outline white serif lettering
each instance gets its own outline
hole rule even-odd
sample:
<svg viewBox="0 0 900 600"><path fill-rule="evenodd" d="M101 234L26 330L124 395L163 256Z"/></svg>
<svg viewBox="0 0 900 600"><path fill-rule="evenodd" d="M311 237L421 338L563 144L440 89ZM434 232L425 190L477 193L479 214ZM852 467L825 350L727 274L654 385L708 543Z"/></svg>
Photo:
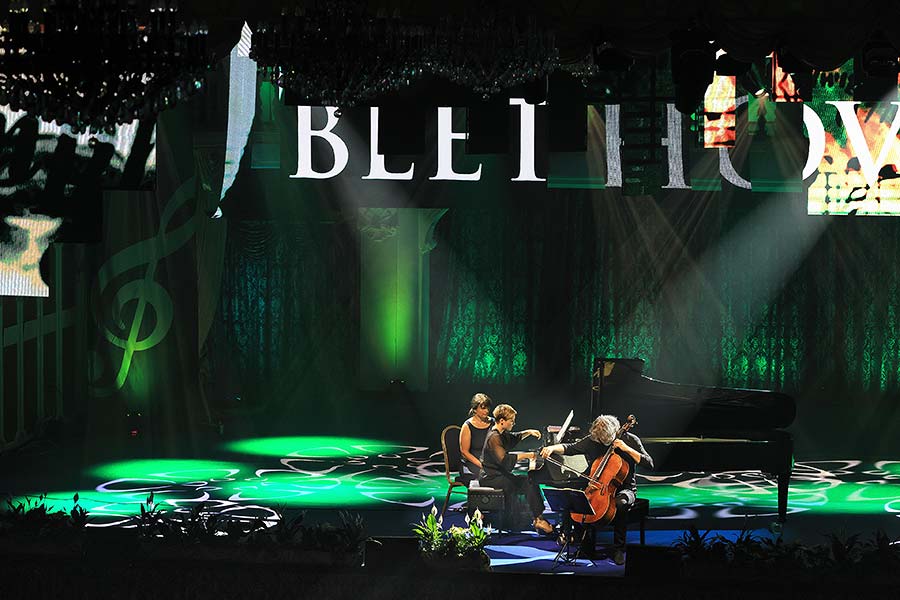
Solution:
<svg viewBox="0 0 900 600"><path fill-rule="evenodd" d="M438 115L437 146L438 153L437 160L438 164L436 175L428 179L433 180L446 180L479 181L481 173L481 163L474 173L458 173L453 170L452 157L452 144L454 140L467 140L468 133L452 132L452 107L438 107Z"/></svg>
<svg viewBox="0 0 900 600"><path fill-rule="evenodd" d="M336 176L347 166L349 154L346 144L332 131L337 124L339 119L336 115L337 107L326 107L327 121L323 130L312 130L312 111L310 106L297 106L297 113L298 118L297 135L298 145L297 172L290 178L327 179ZM319 172L312 169L312 136L320 137L327 142L331 148L334 156L334 165L328 172Z"/></svg>
<svg viewBox="0 0 900 600"><path fill-rule="evenodd" d="M877 158L874 162L871 153L854 108L860 102L852 101L828 101L827 103L836 107L843 121L849 140L858 159L862 173L867 184L872 187L876 184L879 171L886 161L895 142L900 125L900 109L894 116L890 129L883 142ZM900 108L900 102L895 101L890 103Z"/></svg>
<svg viewBox="0 0 900 600"><path fill-rule="evenodd" d="M520 149L519 174L510 181L546 181L546 179L537 177L535 170L535 105L527 103L523 98L510 98L509 102L511 106L516 105L520 106ZM545 105L546 101L540 104Z"/></svg>
<svg viewBox="0 0 900 600"><path fill-rule="evenodd" d="M402 173L390 172L386 170L384 155L378 153L378 139L379 134L378 123L378 107L371 107L370 112L370 169L368 174L360 178L363 179L398 180L412 180L414 172L415 163L411 163L410 168L406 171Z"/></svg>

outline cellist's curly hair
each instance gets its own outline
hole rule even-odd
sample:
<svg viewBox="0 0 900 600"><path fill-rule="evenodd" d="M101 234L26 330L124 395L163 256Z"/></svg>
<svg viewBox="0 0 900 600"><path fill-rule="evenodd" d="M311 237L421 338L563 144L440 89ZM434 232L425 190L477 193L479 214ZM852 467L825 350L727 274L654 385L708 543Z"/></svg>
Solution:
<svg viewBox="0 0 900 600"><path fill-rule="evenodd" d="M615 416L609 415L599 415L593 422L590 429L590 434L591 438L600 443L609 446L613 441L617 433L621 426L619 421Z"/></svg>

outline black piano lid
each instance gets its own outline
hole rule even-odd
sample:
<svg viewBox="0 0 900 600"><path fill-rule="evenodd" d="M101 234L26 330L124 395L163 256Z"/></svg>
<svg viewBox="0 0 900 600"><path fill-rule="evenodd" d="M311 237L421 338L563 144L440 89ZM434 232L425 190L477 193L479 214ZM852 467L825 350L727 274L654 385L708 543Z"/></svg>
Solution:
<svg viewBox="0 0 900 600"><path fill-rule="evenodd" d="M592 391L592 410L594 415L602 413L622 414L633 413L645 422L660 419L666 421L650 428L664 434L690 436L709 435L713 432L730 432L736 430L763 432L790 426L796 415L796 402L787 394L766 390L716 387L667 382L642 375L644 361L637 359L597 358L595 363Z"/></svg>

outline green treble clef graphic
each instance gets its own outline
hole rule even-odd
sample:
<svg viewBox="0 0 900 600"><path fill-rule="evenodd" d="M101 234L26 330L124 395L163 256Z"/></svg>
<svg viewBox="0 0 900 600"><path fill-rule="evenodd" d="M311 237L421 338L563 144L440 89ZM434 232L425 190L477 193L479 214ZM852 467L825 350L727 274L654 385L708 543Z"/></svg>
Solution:
<svg viewBox="0 0 900 600"><path fill-rule="evenodd" d="M196 180L192 177L180 185L167 203L161 216L158 232L154 237L132 244L110 257L99 270L92 299L93 316L98 327L102 329L107 340L123 350L122 360L115 378L114 386L96 387L92 390L98 396L108 395L122 388L127 378L134 354L154 347L164 339L170 329L174 316L174 307L167 290L155 281L156 270L160 261L183 246L195 233L198 215L194 215L176 228L168 230L169 223L181 207L192 198ZM103 302L103 292L114 278L129 270L143 266L143 277L129 281L119 288L112 299ZM150 333L139 339L144 318L148 307L152 309L155 318ZM127 338L118 334L105 324L103 308L112 308L112 321L121 332L127 332ZM137 303L129 326L123 318L123 308L133 301Z"/></svg>

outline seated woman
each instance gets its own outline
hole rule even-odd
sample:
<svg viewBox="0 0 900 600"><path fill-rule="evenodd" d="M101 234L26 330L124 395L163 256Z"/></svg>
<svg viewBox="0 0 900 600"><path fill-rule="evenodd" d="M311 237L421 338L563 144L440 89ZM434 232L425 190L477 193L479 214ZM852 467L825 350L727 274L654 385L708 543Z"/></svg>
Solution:
<svg viewBox="0 0 900 600"><path fill-rule="evenodd" d="M545 508L538 481L531 474L527 476L517 475L512 472L518 458L535 458L535 452L521 452L517 455L510 452L519 443L530 436L540 439L541 435L537 429L531 429L520 432L512 432L516 418L516 412L510 405L500 404L493 411L495 424L489 429L481 459L482 465L479 480L482 485L503 490L509 507L520 493L526 496L529 511L533 519L532 523L537 531L543 533L551 533L554 528L541 516Z"/></svg>
<svg viewBox="0 0 900 600"><path fill-rule="evenodd" d="M480 458L488 431L494 423L494 419L490 414L492 403L490 397L482 393L476 393L472 398L468 418L461 427L459 438L459 442L462 458L462 463L460 469L460 480L467 485L477 478L482 466Z"/></svg>

